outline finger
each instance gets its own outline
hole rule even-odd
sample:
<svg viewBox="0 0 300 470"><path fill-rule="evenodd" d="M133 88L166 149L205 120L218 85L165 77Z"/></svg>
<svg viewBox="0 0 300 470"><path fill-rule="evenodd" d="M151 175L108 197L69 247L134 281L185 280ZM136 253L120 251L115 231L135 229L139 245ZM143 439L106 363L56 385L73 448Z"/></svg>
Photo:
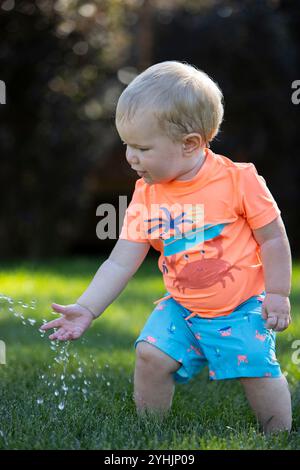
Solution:
<svg viewBox="0 0 300 470"><path fill-rule="evenodd" d="M268 316L266 324L266 328L269 329L275 329L277 325L278 320L277 316Z"/></svg>
<svg viewBox="0 0 300 470"><path fill-rule="evenodd" d="M63 335L58 336L58 338L57 339L61 341L67 341L71 339L71 335L70 333L66 333Z"/></svg>
<svg viewBox="0 0 300 470"><path fill-rule="evenodd" d="M76 340L77 339L82 335L82 329L78 328L75 328L72 335L72 339Z"/></svg>
<svg viewBox="0 0 300 470"><path fill-rule="evenodd" d="M288 324L287 319L281 318L279 319L278 320L277 325L275 329L275 331L282 331L287 328Z"/></svg>
<svg viewBox="0 0 300 470"><path fill-rule="evenodd" d="M286 319L282 319L282 325L280 325L281 329L278 331L282 331L286 329L287 329L290 323L290 319L288 318L284 318Z"/></svg>
<svg viewBox="0 0 300 470"><path fill-rule="evenodd" d="M52 340L59 339L60 336L65 333L65 332L64 328L61 328L49 336L49 339Z"/></svg>
<svg viewBox="0 0 300 470"><path fill-rule="evenodd" d="M42 325L40 328L42 330L47 330L53 328L57 328L61 326L62 324L62 318L59 318Z"/></svg>
<svg viewBox="0 0 300 470"><path fill-rule="evenodd" d="M72 331L68 331L64 329L60 329L62 330L58 333L60 333L57 338L58 340L63 341L67 341L72 339Z"/></svg>
<svg viewBox="0 0 300 470"><path fill-rule="evenodd" d="M67 308L66 306L54 303L51 304L51 305L54 310L59 313L65 313L65 312Z"/></svg>

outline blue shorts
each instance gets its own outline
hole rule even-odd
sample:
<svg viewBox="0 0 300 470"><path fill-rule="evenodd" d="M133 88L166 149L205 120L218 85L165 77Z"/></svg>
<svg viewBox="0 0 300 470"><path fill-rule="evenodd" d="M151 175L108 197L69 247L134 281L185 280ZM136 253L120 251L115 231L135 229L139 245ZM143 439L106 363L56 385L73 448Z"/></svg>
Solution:
<svg viewBox="0 0 300 470"><path fill-rule="evenodd" d="M141 341L145 341L158 348L181 364L180 368L173 374L176 382L186 383L207 365L209 369L209 378L213 380L232 379L240 377L268 377L277 378L281 376L281 370L275 354L275 332L265 328L265 322L262 317L261 306L265 291L259 296L253 296L241 304L229 315L216 317L209 319L197 316L185 320L192 313L172 298L168 298L160 302L149 317L134 346Z"/></svg>

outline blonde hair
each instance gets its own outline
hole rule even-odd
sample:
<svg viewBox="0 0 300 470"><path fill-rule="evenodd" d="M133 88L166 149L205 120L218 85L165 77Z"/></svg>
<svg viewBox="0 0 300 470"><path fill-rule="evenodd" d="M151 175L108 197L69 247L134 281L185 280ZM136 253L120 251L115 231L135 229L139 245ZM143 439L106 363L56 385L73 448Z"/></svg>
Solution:
<svg viewBox="0 0 300 470"><path fill-rule="evenodd" d="M118 101L116 111L116 121L131 120L137 111L151 108L158 121L159 128L173 141L179 141L184 135L195 132L200 134L206 145L217 135L224 113L222 93L218 86L206 73L187 63L175 61L165 61L151 66L136 77L121 94Z"/></svg>

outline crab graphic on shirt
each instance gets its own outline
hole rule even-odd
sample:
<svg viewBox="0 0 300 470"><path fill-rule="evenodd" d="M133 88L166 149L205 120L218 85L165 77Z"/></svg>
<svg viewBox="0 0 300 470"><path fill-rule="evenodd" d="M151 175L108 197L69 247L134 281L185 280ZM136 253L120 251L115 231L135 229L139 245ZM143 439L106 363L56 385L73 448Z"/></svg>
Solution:
<svg viewBox="0 0 300 470"><path fill-rule="evenodd" d="M179 271L177 265L177 259L175 254L165 258L165 262L169 271L173 271L175 277L170 281L173 283L173 287L177 288L180 292L185 293L185 289L203 289L219 283L221 283L222 288L226 288L226 281L236 282L231 271L236 270L240 271L241 268L232 265L227 261L223 259L222 236L218 236L218 237L205 243L217 249L217 256L215 257L205 258L205 250L200 250L201 258L194 261L189 261L189 255L185 254L182 258L186 261L186 265Z"/></svg>

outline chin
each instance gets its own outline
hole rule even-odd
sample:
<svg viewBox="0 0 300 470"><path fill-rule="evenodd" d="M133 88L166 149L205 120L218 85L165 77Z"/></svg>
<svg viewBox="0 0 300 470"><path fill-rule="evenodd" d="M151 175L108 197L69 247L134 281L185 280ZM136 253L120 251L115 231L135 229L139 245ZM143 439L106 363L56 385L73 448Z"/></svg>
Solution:
<svg viewBox="0 0 300 470"><path fill-rule="evenodd" d="M154 184L154 183L151 177L147 176L142 176L142 178L146 183L150 184Z"/></svg>

